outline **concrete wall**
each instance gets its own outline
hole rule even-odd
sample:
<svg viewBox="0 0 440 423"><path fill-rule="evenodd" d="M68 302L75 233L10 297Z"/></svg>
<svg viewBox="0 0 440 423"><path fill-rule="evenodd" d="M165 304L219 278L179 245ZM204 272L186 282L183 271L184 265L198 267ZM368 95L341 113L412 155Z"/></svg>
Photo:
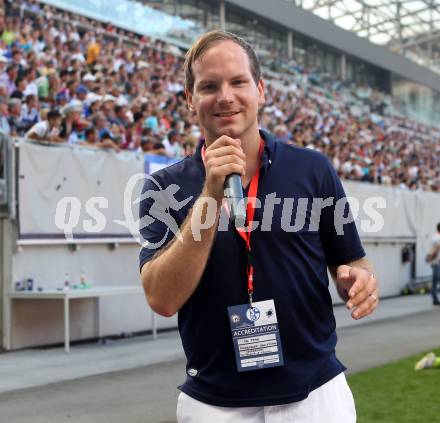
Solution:
<svg viewBox="0 0 440 423"><path fill-rule="evenodd" d="M1 306L2 311L1 315L2 321L1 327L2 341L0 347L5 347L7 334L8 329L6 323L8 319L9 310L6 298L7 294L10 290L12 285L12 269L13 263L12 258L15 240L14 227L12 221L4 219L0 219L1 234L0 239L0 249L1 253L0 258L0 278L1 286L0 284Z"/></svg>
<svg viewBox="0 0 440 423"><path fill-rule="evenodd" d="M114 250L110 250L107 244L80 245L76 251L72 251L65 245L19 246L12 258L12 277L6 278L6 288L12 291L15 281L33 278L35 289L41 286L44 290L62 288L66 271L70 274L72 284L79 284L81 271L85 270L86 282L94 286L134 285L140 286L140 278L138 270L138 255L139 247L137 243L122 244ZM13 325L12 330L12 349L63 342L63 302L59 300L36 300L20 299L13 301L11 312ZM116 335L123 333L151 330L152 312L146 301L145 297L143 293L137 295L128 295L100 298L101 333L103 336ZM94 299L76 299L70 301L71 330L71 341L97 337L95 322L96 310ZM157 317L158 329L177 326L176 317L168 319Z"/></svg>

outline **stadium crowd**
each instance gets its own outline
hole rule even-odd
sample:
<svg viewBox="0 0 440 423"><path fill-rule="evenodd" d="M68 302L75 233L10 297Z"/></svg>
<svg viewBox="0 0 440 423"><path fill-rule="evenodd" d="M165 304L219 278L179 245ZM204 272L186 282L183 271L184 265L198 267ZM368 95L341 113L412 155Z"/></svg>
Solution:
<svg viewBox="0 0 440 423"><path fill-rule="evenodd" d="M186 107L182 76L183 52L161 41L138 35L80 16L70 14L33 1L7 2L0 17L0 129L11 135L41 141L74 144L118 150L123 149L178 158L191 154L202 136L196 120ZM314 70L303 68L293 61L284 63L282 72L264 68L264 75L267 87L266 104L261 111L261 127L275 133L280 141L318 150L329 156L341 178L431 191L440 191L440 130L394 114L390 97L365 87L345 85L334 79L326 79Z"/></svg>

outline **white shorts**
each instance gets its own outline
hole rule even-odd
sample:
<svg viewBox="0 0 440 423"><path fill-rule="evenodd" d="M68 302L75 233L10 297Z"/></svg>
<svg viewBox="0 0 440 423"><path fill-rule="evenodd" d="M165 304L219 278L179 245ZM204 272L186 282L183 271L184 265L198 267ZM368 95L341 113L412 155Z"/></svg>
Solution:
<svg viewBox="0 0 440 423"><path fill-rule="evenodd" d="M355 405L351 391L346 381L345 375L342 373L310 393L308 397L302 401L276 406L252 407L225 407L213 406L199 401L182 392L179 396L177 406L177 417L178 423L356 423Z"/></svg>

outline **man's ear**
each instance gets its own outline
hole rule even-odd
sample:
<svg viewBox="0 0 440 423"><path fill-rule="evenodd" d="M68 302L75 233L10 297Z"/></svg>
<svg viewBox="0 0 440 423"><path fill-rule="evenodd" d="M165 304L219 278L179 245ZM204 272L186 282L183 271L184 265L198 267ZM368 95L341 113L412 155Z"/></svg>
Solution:
<svg viewBox="0 0 440 423"><path fill-rule="evenodd" d="M263 80L261 78L257 86L259 94L258 104L260 108L261 107L265 104L266 101L265 96L265 85Z"/></svg>
<svg viewBox="0 0 440 423"><path fill-rule="evenodd" d="M196 111L195 110L193 104L193 97L191 92L187 89L185 89L185 93L187 105L189 110L192 112Z"/></svg>

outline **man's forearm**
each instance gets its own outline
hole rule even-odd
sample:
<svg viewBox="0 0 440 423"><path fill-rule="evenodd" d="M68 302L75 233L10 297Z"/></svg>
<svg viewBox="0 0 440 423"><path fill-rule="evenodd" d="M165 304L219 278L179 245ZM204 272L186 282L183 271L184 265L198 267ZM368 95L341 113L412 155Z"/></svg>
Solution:
<svg viewBox="0 0 440 423"><path fill-rule="evenodd" d="M430 251L427 256L427 262L432 262L437 256L440 251L440 245L433 245Z"/></svg>
<svg viewBox="0 0 440 423"><path fill-rule="evenodd" d="M40 141L42 138L37 135L38 134L31 132L33 133L30 133L27 137L28 139L37 140L35 141Z"/></svg>
<svg viewBox="0 0 440 423"><path fill-rule="evenodd" d="M155 258L143 266L141 274L143 286L149 303L152 309L158 313L168 317L174 315L189 298L197 287L206 265L217 230L220 206L216 207L215 222L208 229L199 229L194 227L198 222L191 219L195 216L201 216L200 220L205 221L208 208L207 204L203 201L203 193L201 194L181 228L182 241L175 238L168 247ZM194 234L195 228L200 235L200 239L196 240Z"/></svg>

